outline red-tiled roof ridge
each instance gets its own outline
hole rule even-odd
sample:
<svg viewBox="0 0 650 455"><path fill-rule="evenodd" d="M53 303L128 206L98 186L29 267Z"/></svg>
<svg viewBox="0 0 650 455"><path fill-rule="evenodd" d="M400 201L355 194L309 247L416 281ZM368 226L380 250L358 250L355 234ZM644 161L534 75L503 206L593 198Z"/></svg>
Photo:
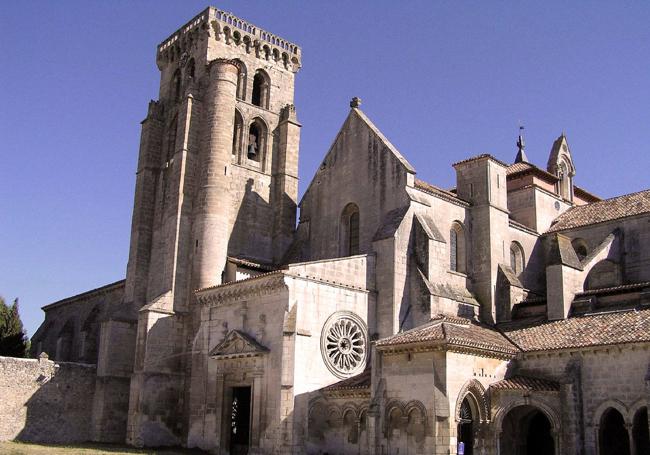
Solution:
<svg viewBox="0 0 650 455"><path fill-rule="evenodd" d="M437 186L423 180L415 178L414 187L428 193L442 197L444 199L450 200L454 202L459 202L465 205L469 205L469 202L465 200L460 198L456 193L443 189Z"/></svg>
<svg viewBox="0 0 650 455"><path fill-rule="evenodd" d="M537 377L521 375L516 375L496 382L489 385L489 388L499 390L512 390L535 391L541 391L556 392L560 390L560 383L556 381Z"/></svg>
<svg viewBox="0 0 650 455"><path fill-rule="evenodd" d="M327 392L331 391L350 390L366 389L370 387L371 381L371 368L366 368L365 370L357 375L344 379L338 382L325 387L320 390Z"/></svg>
<svg viewBox="0 0 650 455"><path fill-rule="evenodd" d="M519 351L502 333L493 327L469 319L447 316L438 316L428 322L412 329L378 340L374 344L381 349L392 349L398 346L418 345L430 343L440 343L460 348L466 348L492 352L499 355L514 355Z"/></svg>
<svg viewBox="0 0 650 455"><path fill-rule="evenodd" d="M584 205L573 207L557 217L547 232L552 232L605 222L646 213L650 213L650 189L645 189L640 191L618 196Z"/></svg>

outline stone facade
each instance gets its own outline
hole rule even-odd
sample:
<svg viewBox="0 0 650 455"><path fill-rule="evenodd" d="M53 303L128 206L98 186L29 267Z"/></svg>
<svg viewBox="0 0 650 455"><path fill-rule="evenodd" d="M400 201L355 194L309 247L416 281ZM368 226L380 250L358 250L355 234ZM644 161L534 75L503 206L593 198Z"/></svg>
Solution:
<svg viewBox="0 0 650 455"><path fill-rule="evenodd" d="M455 163L457 187L447 191L416 178L416 170L361 110L359 98L352 99L350 112L300 202L296 199L300 126L293 101L294 79L301 66L301 48L219 9L208 8L163 42L156 53L161 79L159 100L151 102L142 129L126 281L44 307L47 319L35 338L34 355L44 351L97 364L90 439L143 446L184 445L223 454L427 453L446 454L641 454L649 451L647 414L650 377L650 190L604 201L573 184L576 170L565 135L553 142L545 170L527 161L522 136L513 165L485 154ZM89 334L98 327L96 358L86 347Z"/></svg>

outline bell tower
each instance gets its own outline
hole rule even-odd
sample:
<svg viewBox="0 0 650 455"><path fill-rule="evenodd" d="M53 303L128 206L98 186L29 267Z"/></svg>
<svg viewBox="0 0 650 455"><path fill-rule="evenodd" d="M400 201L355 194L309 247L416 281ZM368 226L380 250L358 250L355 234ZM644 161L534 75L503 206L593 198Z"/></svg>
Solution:
<svg viewBox="0 0 650 455"><path fill-rule="evenodd" d="M172 413L180 416L186 413L189 399L182 399L189 387L181 378L183 372L202 368L185 352L198 331L193 290L221 284L228 256L270 265L279 263L290 245L295 227L298 186L298 159L300 128L294 104L294 79L301 66L301 49L296 45L217 8L208 7L157 46L156 62L160 72L159 100L151 101L142 128L124 301L103 327L98 372L107 379L103 398L95 401L96 429L105 428L114 408L126 405L113 397L128 397L128 424L113 423L114 431L110 436L98 434L95 439L118 441L120 432L132 444L158 445L175 444L174 435L181 435L182 422L166 422L164 416L169 416L170 396L179 408ZM146 440L152 433L141 428L162 425L169 440ZM156 395L163 389L167 395L164 399Z"/></svg>

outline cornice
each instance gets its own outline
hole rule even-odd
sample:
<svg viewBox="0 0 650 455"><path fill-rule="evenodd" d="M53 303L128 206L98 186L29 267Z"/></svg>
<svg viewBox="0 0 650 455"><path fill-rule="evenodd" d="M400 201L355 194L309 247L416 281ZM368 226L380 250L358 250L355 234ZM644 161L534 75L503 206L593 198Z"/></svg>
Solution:
<svg viewBox="0 0 650 455"><path fill-rule="evenodd" d="M203 305L216 306L221 306L250 297L266 295L274 293L283 288L286 288L285 277L284 272L271 272L266 274L261 275L244 280L237 281L195 291L195 295L199 303Z"/></svg>

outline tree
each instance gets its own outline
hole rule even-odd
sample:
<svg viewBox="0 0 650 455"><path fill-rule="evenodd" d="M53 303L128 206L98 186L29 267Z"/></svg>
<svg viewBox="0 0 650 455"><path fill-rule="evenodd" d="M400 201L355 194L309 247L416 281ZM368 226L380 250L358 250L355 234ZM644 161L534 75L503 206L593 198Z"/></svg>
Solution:
<svg viewBox="0 0 650 455"><path fill-rule="evenodd" d="M20 318L19 311L18 299L15 299L11 307L7 305L2 297L0 297L0 356L21 357L26 357L28 353L28 340L24 331L22 322Z"/></svg>

